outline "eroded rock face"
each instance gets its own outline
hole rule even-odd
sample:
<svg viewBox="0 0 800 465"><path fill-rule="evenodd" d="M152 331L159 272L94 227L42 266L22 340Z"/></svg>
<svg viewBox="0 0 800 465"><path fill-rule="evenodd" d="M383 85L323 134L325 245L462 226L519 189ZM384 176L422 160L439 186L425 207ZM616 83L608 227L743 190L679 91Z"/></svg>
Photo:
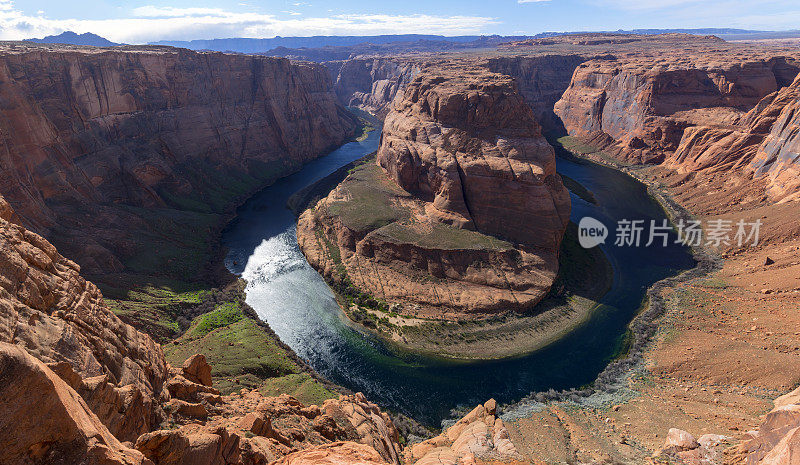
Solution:
<svg viewBox="0 0 800 465"><path fill-rule="evenodd" d="M402 95L396 98L385 121L377 162L380 168L369 166L359 168L312 211L305 212L298 222L298 240L309 262L333 281L348 283L392 304L401 305L403 313L448 318L462 315L529 309L549 290L558 269L557 253L569 216L571 201L556 172L553 149L542 136L530 110L516 91L511 78L477 68L462 69L430 68L407 86Z"/></svg>
<svg viewBox="0 0 800 465"><path fill-rule="evenodd" d="M409 446L405 451L406 463L412 463L418 465L459 464L474 464L478 459L482 463L494 463L494 461L505 463L516 463L522 459L511 439L501 419L496 417L496 402L492 399L483 404L476 407L437 437Z"/></svg>
<svg viewBox="0 0 800 465"><path fill-rule="evenodd" d="M732 58L724 64L718 62L665 64L661 66L653 66L654 59L596 59L585 62L576 69L569 87L555 106L555 111L571 135L583 137L595 137L599 132L607 135L623 148L628 159L643 162L658 162L663 160L665 152L677 150L686 128L711 123L733 122L736 118L756 105L761 99L791 82L797 72L797 66L781 58L747 61L736 60ZM714 55L708 54L705 59L713 61Z"/></svg>
<svg viewBox="0 0 800 465"><path fill-rule="evenodd" d="M462 75L432 72L418 78L406 88L403 98L395 100L392 112L386 118L383 135L377 158L378 163L401 188L431 204L440 220L533 247L556 250L569 217L570 203L568 194L555 171L554 151L542 136L530 110L516 91L511 79L505 76L478 71L473 74L462 70Z"/></svg>
<svg viewBox="0 0 800 465"><path fill-rule="evenodd" d="M165 359L160 347L148 336L137 331L117 318L104 304L100 290L80 276L78 265L62 257L52 245L40 236L5 218L13 218L13 211L7 208L0 219L0 341L21 346L38 359L47 363L78 392L112 432L125 440L133 439L146 430L156 421L154 408L167 375ZM0 196L0 206L5 203Z"/></svg>
<svg viewBox="0 0 800 465"><path fill-rule="evenodd" d="M762 112L771 116L779 112L767 135L759 147L748 168L752 171L755 176L766 176L769 180L768 192L772 197L777 199L792 198L796 199L800 190L800 168L798 164L800 160L800 75L791 85L779 91L770 102L768 108Z"/></svg>
<svg viewBox="0 0 800 465"><path fill-rule="evenodd" d="M219 214L234 201L343 142L354 131L355 121L336 101L326 69L317 65L292 63L284 59L236 55L207 54L167 48L144 48L121 51L76 50L56 51L31 46L18 53L0 50L0 98L3 102L0 184L7 199L28 226L54 241L64 255L76 258L87 273L122 271L137 253L152 254L155 242L164 241L163 247L179 247L180 241L161 230L160 213L176 224L190 220L175 210Z"/></svg>
<svg viewBox="0 0 800 465"><path fill-rule="evenodd" d="M327 64L333 76L335 92L339 100L343 105L357 107L383 118L390 109L389 106L395 97L420 71L424 64L411 59L373 58L356 58L339 62L332 62Z"/></svg>
<svg viewBox="0 0 800 465"><path fill-rule="evenodd" d="M587 141L596 148L625 162L644 163L660 163L679 172L723 172L745 177L764 177L767 181L767 192L774 201L795 196L800 185L797 180L797 105L800 89L797 79L799 67L797 57L771 56L767 49L758 53L740 51L742 57L724 48L690 55L682 60L660 60L643 54L620 58L612 56L590 60L578 66L569 87L555 106L555 113L562 119L569 134Z"/></svg>
<svg viewBox="0 0 800 465"><path fill-rule="evenodd" d="M139 452L126 447L110 432L79 395L51 370L20 346L0 342L0 426L0 462L9 464L26 463L113 464L140 465L153 464Z"/></svg>

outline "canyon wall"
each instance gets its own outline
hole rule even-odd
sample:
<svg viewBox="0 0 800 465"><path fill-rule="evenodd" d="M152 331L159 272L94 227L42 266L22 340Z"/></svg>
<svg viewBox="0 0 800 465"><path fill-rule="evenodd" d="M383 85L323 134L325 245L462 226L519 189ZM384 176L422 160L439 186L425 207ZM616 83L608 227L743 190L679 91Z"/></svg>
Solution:
<svg viewBox="0 0 800 465"><path fill-rule="evenodd" d="M747 168L756 176L765 176L768 180L768 194L777 199L800 199L800 76L798 76L791 85L779 91L770 101L766 109L759 113L760 118L772 118L777 112L777 116ZM760 127L753 123L756 131L767 125Z"/></svg>
<svg viewBox="0 0 800 465"><path fill-rule="evenodd" d="M776 201L797 197L800 186L798 182L797 102L800 97L800 84L797 79L800 68L800 58L771 55L765 51L760 56L736 56L724 50L717 56L706 54L701 61L695 56L662 64L657 60L641 56L623 59L608 58L590 60L578 66L567 90L555 106L555 113L562 119L569 134L580 138L604 153L624 162L643 163L659 163L680 173L724 173L745 178L764 179L768 197Z"/></svg>
<svg viewBox="0 0 800 465"><path fill-rule="evenodd" d="M352 285L399 308L403 314L449 317L532 308L548 291L558 270L558 250L570 213L570 198L555 170L554 150L544 139L529 107L525 104L510 77L475 68L430 67L412 81L394 101L385 121L376 165L365 165L355 171L326 198L301 216L298 227L298 240L310 263L330 279Z"/></svg>
<svg viewBox="0 0 800 465"><path fill-rule="evenodd" d="M588 59L580 54L549 55L533 56L496 57L487 60L485 66L491 71L513 77L520 92L526 103L532 108L535 118L545 132L561 133L564 129L563 125L553 110L555 104L562 96L570 84L574 72L578 65Z"/></svg>
<svg viewBox="0 0 800 465"><path fill-rule="evenodd" d="M412 59L392 58L355 58L350 60L326 62L332 76L336 95L342 105L356 107L374 114L383 119L389 110L389 105L395 97L420 71L425 64Z"/></svg>
<svg viewBox="0 0 800 465"><path fill-rule="evenodd" d="M766 96L791 83L799 69L797 63L781 57L748 60L720 57L720 61L702 62L660 62L656 58L640 57L617 59L612 56L605 59L596 59L585 62L576 69L569 87L555 106L555 112L562 120L570 135L599 140L606 136L615 145L618 153L631 161L649 163L663 161L666 153L675 151L679 146L685 130L695 126L730 126Z"/></svg>
<svg viewBox="0 0 800 465"><path fill-rule="evenodd" d="M337 103L328 74L323 66L292 63L284 59L234 55L198 53L172 48L129 48L111 51L27 47L0 53L0 95L3 117L0 121L0 183L4 194L26 225L52 239L62 252L78 261L87 273L160 270L173 273L196 273L201 263L176 266L208 249L207 236L219 220L213 216L225 211L237 200L345 141L354 131L354 118Z"/></svg>

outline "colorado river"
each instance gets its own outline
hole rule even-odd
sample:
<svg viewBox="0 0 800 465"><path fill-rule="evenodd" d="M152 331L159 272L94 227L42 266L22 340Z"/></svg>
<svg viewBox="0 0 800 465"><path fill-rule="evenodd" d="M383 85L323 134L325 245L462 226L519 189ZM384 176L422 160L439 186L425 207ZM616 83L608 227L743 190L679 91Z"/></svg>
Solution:
<svg viewBox="0 0 800 465"><path fill-rule="evenodd" d="M306 165L300 172L280 180L253 197L239 209L237 218L223 233L223 243L230 250L225 262L229 269L247 280L247 301L284 341L323 376L354 391L362 391L372 401L386 408L404 413L424 423L435 425L458 405L472 406L493 397L502 403L515 401L533 391L578 387L592 382L622 347L627 325L639 309L646 290L652 283L695 265L688 250L671 242L668 247L614 247L613 227L619 219L661 220L666 216L656 202L649 197L644 186L626 175L594 164L580 164L558 158L558 170L589 189L597 200L597 206L572 195L572 219L577 223L583 216L592 216L610 227L612 236L603 249L614 267L614 283L591 318L568 336L542 350L523 357L489 362L457 362L393 352L373 337L361 333L344 318L331 291L317 272L308 265L296 242L294 216L285 206L288 198L296 191L326 176L340 167L377 149L381 131L373 131L366 140L347 144L328 155Z"/></svg>

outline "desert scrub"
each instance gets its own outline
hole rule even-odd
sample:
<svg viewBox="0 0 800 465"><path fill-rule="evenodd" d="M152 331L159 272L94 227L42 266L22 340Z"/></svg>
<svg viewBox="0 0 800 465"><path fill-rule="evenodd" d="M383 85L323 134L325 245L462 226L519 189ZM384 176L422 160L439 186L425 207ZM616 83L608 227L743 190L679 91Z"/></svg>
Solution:
<svg viewBox="0 0 800 465"><path fill-rule="evenodd" d="M363 164L354 168L350 174L339 187L340 191L350 200L332 202L328 208L328 215L337 216L349 229L359 232L371 231L394 222L408 217L408 212L396 205L395 197L409 197L407 193L386 177L381 168L368 161Z"/></svg>
<svg viewBox="0 0 800 465"><path fill-rule="evenodd" d="M491 250L504 251L514 248L511 243L474 231L466 230L443 224L434 223L430 225L426 225L425 230L404 223L394 222L379 229L375 232L395 242L416 244L424 248L451 250L461 250L465 249L478 250Z"/></svg>
<svg viewBox="0 0 800 465"><path fill-rule="evenodd" d="M325 400L338 398L339 394L329 389L306 373L297 373L268 379L259 387L259 391L266 396L278 396L285 393L290 395L296 398L306 405L314 404L321 405Z"/></svg>
<svg viewBox="0 0 800 465"><path fill-rule="evenodd" d="M197 324L192 325L191 329L186 333L186 338L199 338L216 329L224 327L240 321L244 318L240 304L237 302L227 302L217 306L213 311L200 316L198 320Z"/></svg>

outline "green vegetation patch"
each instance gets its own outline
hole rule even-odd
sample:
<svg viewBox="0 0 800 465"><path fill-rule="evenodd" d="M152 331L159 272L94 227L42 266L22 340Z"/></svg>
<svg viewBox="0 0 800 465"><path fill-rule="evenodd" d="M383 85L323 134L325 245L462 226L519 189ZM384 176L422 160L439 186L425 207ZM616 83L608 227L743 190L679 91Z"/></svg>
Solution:
<svg viewBox="0 0 800 465"><path fill-rule="evenodd" d="M350 200L334 202L328 208L329 214L339 217L346 226L354 231L363 232L371 231L407 217L409 212L398 206L395 197L409 197L408 193L403 190L386 177L381 168L368 161L363 164L352 169L351 173L341 184L340 189L348 196Z"/></svg>
<svg viewBox="0 0 800 465"><path fill-rule="evenodd" d="M378 229L374 234L380 234L396 242L417 244L423 248L449 250L461 250L465 249L478 250L509 250L513 248L512 244L494 237L474 231L466 230L438 223L427 226L431 230L421 231L411 225L396 222Z"/></svg>
<svg viewBox="0 0 800 465"><path fill-rule="evenodd" d="M128 275L120 276L110 275L103 281L95 281L103 293L105 302L114 313L128 323L149 334L158 342L165 343L177 337L188 325L185 315L203 303L215 291L202 284L182 282L165 278L139 277Z"/></svg>
<svg viewBox="0 0 800 465"><path fill-rule="evenodd" d="M221 328L240 321L244 318L240 304L237 302L227 302L217 306L213 311L197 317L197 323L192 325L185 335L186 338L195 339L203 336L216 329Z"/></svg>
<svg viewBox="0 0 800 465"><path fill-rule="evenodd" d="M262 384L259 390L264 396L278 396L284 393L288 394L296 398L306 405L314 404L321 405L325 400L338 398L338 393L332 391L316 380L307 373L301 373L297 374L291 374L280 377L268 379Z"/></svg>
<svg viewBox="0 0 800 465"><path fill-rule="evenodd" d="M208 321L201 316L195 319L187 334L164 346L164 350L168 361L174 366L181 366L184 361L195 353L203 353L212 367L212 375L215 380L215 384L222 392L230 392L242 387L253 387L260 384L264 379L299 373L303 370L288 356L284 348L279 345L268 332L255 321L247 317L222 327L215 328L199 338L192 338L191 334L196 334L198 326Z"/></svg>

